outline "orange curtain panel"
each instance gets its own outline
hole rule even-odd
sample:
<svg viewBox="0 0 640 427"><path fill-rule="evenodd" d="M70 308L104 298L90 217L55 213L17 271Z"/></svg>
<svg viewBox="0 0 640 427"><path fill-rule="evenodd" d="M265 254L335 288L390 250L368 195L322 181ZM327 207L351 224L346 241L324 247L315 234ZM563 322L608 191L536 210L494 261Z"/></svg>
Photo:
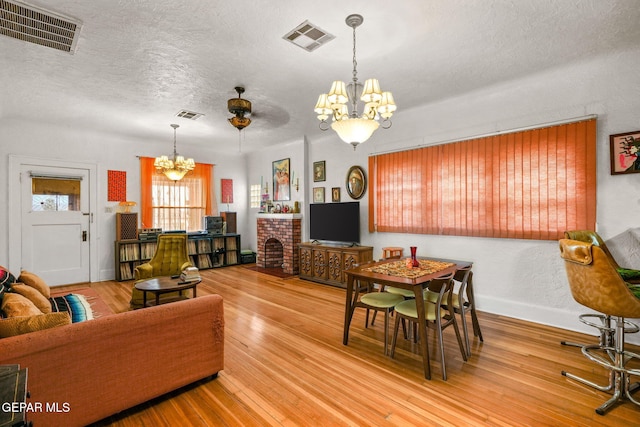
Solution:
<svg viewBox="0 0 640 427"><path fill-rule="evenodd" d="M157 172L154 166L154 158L140 157L141 185L141 201L140 206L142 228L186 229L191 231L201 229L201 216L213 214L215 205L214 186L211 184L213 180L213 165L209 164L197 163L195 169L185 176L181 181L173 182Z"/></svg>
<svg viewBox="0 0 640 427"><path fill-rule="evenodd" d="M369 231L474 236L485 237L554 240L562 237L564 231L570 229L595 229L596 211L596 118L562 125L492 136L399 152L371 156L368 161L372 187L369 196Z"/></svg>

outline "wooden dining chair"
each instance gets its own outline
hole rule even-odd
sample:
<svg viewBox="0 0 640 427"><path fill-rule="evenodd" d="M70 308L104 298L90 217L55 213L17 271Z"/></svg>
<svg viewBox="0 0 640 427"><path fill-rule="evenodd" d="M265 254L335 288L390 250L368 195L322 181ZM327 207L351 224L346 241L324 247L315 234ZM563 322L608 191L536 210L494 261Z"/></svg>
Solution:
<svg viewBox="0 0 640 427"><path fill-rule="evenodd" d="M431 280L428 285L427 292L435 293L437 297L434 302L429 301L425 295L425 318L427 329L434 329L437 334L441 362L442 376L443 380L447 379L445 360L443 332L447 327L452 327L455 333L463 360L467 362L467 354L457 324L455 313L453 306L453 295L452 290L454 273ZM396 316L391 346L390 358L394 357L400 323L403 319L409 322L418 322L418 315L415 299L402 301L394 307ZM429 357L428 353L425 357Z"/></svg>
<svg viewBox="0 0 640 427"><path fill-rule="evenodd" d="M483 338L475 307L475 301L472 278L473 274L470 266L465 266L457 269L453 276L454 282L452 300L452 305L454 312L460 314L467 357L471 357L471 351L467 321L467 313L471 314L472 325L474 336L478 337L481 343ZM427 297L430 301L435 303L438 295L432 292L428 292Z"/></svg>
<svg viewBox="0 0 640 427"><path fill-rule="evenodd" d="M377 312L384 312L384 354L388 355L389 329L389 318L391 313L396 305L404 300L402 296L393 294L386 292L380 292L374 288L373 283L367 281L356 279L354 288L354 292L351 317L353 317L353 313L357 307L366 308L365 329L369 327L369 315L370 311L374 311L374 317ZM364 266L373 262L353 265L355 267ZM373 326L375 318L373 317L371 325Z"/></svg>

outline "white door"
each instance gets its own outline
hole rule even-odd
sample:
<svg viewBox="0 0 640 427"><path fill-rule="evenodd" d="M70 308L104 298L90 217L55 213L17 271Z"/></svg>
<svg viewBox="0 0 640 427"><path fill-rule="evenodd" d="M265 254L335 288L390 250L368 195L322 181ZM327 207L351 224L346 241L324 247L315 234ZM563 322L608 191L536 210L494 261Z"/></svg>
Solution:
<svg viewBox="0 0 640 427"><path fill-rule="evenodd" d="M87 169L22 165L21 170L22 258L22 268L38 275L49 285L71 284L90 281L89 234L89 183L90 175Z"/></svg>

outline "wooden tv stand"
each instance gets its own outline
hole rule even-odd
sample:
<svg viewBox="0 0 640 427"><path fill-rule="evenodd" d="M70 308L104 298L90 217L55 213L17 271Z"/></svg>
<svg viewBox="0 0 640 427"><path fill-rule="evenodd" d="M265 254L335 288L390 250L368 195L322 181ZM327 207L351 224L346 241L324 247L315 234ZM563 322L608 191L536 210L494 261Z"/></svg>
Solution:
<svg viewBox="0 0 640 427"><path fill-rule="evenodd" d="M299 243L300 259L300 278L330 285L346 288L347 278L343 271L350 268L354 265L370 261L373 259L373 247L367 246L355 246L351 247L326 245L308 242Z"/></svg>

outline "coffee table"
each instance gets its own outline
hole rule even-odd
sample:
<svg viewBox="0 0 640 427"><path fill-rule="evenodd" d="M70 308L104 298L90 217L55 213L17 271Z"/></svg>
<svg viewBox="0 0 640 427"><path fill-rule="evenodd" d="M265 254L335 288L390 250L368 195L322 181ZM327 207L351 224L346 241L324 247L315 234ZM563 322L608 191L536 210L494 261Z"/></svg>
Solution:
<svg viewBox="0 0 640 427"><path fill-rule="evenodd" d="M196 287L202 280L198 279L186 282L182 282L178 279L174 279L170 277L157 277L141 281L135 284L135 288L143 292L143 307L146 307L156 305L160 305L160 297L162 294L179 291L179 296L174 298L166 299L162 302L165 303L172 302L187 298L182 296L182 291L193 289L193 298L196 298ZM151 301L147 302L147 291L155 295L155 301Z"/></svg>

